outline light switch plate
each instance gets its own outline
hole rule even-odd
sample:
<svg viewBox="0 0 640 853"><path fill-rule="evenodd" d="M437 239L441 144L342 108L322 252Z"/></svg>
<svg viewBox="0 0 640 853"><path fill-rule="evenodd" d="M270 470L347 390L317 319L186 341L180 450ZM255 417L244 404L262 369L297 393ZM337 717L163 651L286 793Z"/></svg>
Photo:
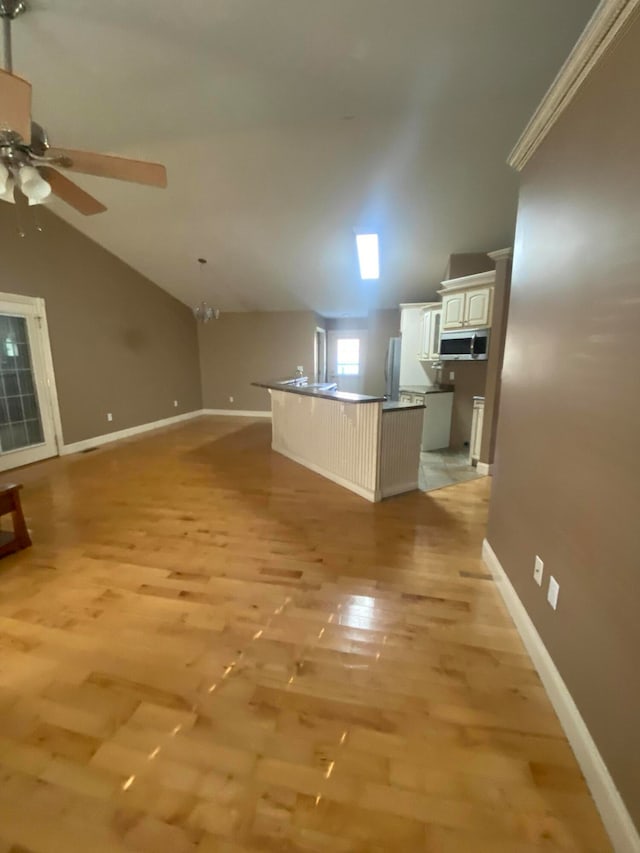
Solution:
<svg viewBox="0 0 640 853"><path fill-rule="evenodd" d="M536 555L535 559L533 576L536 583L541 587L543 576L544 564L540 557Z"/></svg>
<svg viewBox="0 0 640 853"><path fill-rule="evenodd" d="M454 371L450 371L449 374L449 380L451 381L455 380L455 373Z"/></svg>
<svg viewBox="0 0 640 853"><path fill-rule="evenodd" d="M551 575L549 582L549 586L548 590L547 599L552 608L555 610L557 609L558 598L559 594L559 585L556 579Z"/></svg>

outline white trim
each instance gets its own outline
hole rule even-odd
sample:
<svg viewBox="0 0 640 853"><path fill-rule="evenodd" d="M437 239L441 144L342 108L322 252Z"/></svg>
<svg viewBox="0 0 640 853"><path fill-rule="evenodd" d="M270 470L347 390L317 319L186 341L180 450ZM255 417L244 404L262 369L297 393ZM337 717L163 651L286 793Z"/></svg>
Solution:
<svg viewBox="0 0 640 853"><path fill-rule="evenodd" d="M328 361L327 332L326 328L322 327L316 325L314 333L314 382L326 382L328 373ZM323 338L324 362L324 376L322 379L319 375L318 346L318 333L321 333L321 337Z"/></svg>
<svg viewBox="0 0 640 853"><path fill-rule="evenodd" d="M416 308L437 308L441 307L441 302L428 302L426 303L422 302L417 303L400 303L399 306L400 309L409 308L407 309Z"/></svg>
<svg viewBox="0 0 640 853"><path fill-rule="evenodd" d="M478 461L476 467L478 473L483 475L488 476L492 474L493 466L492 464L485 463Z"/></svg>
<svg viewBox="0 0 640 853"><path fill-rule="evenodd" d="M638 853L640 849L640 837L609 772L568 689L556 667L535 626L488 541L484 539L482 551L483 560L491 573L527 650L541 679L579 763L616 853Z"/></svg>
<svg viewBox="0 0 640 853"><path fill-rule="evenodd" d="M42 340L41 340L49 390L49 400L51 408L54 425L55 440L58 454L64 445L64 440L56 382L50 340L45 300L37 297L36 302L37 310L41 311L40 318L41 322Z"/></svg>
<svg viewBox="0 0 640 853"><path fill-rule="evenodd" d="M31 340L34 381L37 387L37 363L41 360L41 368L44 372L46 387L45 399L39 399L40 406L47 405L50 413L54 448L53 453L50 452L50 441L42 445L38 452L38 446L34 446L29 460L20 462L7 468L1 465L0 469L3 471L52 457L60 453L63 443L63 434L60 411L46 310L46 303L43 298L11 293L1 292L0 302L16 306L16 312L32 319L38 323L37 340ZM31 448L27 447L6 453L5 459L12 461L9 453L24 453ZM46 421L43 417L44 413L41 408L40 418L44 430ZM37 358L39 352L41 359Z"/></svg>
<svg viewBox="0 0 640 853"><path fill-rule="evenodd" d="M546 137L552 127L571 102L589 75L612 45L638 8L640 0L601 0L583 32L510 154L507 163L520 172Z"/></svg>
<svg viewBox="0 0 640 853"><path fill-rule="evenodd" d="M376 502L380 500L381 496L378 490L375 491L364 488L323 468L316 464L297 456L282 448L272 444L272 449L278 453L347 489L372 502Z"/></svg>
<svg viewBox="0 0 640 853"><path fill-rule="evenodd" d="M467 288L495 284L496 276L496 269L453 279L442 280L441 284L445 290L463 288Z"/></svg>
<svg viewBox="0 0 640 853"><path fill-rule="evenodd" d="M60 450L60 455L64 456L80 452L84 450L136 436L143 433L168 426L203 415L203 409L190 412L142 424L110 433L101 435L64 445Z"/></svg>
<svg viewBox="0 0 640 853"><path fill-rule="evenodd" d="M506 248L487 253L490 258L495 261L503 260L508 259L512 259L513 255L513 248L511 247Z"/></svg>
<svg viewBox="0 0 640 853"><path fill-rule="evenodd" d="M264 418L271 418L271 411L234 410L220 409L202 409L201 414L209 415L241 417Z"/></svg>

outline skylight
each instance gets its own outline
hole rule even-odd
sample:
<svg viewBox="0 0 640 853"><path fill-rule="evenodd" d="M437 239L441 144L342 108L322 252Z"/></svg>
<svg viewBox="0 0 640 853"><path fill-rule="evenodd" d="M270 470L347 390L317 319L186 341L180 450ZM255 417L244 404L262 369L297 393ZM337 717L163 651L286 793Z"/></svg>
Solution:
<svg viewBox="0 0 640 853"><path fill-rule="evenodd" d="M379 257L379 239L377 233L360 233L356 235L356 241L360 271L361 280L378 280L380 276Z"/></svg>

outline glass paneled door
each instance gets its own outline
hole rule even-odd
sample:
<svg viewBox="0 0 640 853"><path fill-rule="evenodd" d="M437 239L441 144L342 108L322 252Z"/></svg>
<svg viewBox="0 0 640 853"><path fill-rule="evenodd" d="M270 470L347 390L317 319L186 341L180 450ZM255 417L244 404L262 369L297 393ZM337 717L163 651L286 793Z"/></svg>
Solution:
<svg viewBox="0 0 640 853"><path fill-rule="evenodd" d="M42 300L1 294L0 299L0 472L58 454L56 435L57 412L50 359L49 344Z"/></svg>

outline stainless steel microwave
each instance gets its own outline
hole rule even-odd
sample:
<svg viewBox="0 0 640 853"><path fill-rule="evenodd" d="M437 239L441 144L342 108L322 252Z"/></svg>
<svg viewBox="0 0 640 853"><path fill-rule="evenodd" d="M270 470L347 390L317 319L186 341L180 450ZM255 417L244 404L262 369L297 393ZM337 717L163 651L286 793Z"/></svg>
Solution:
<svg viewBox="0 0 640 853"><path fill-rule="evenodd" d="M490 333L488 327L478 329L462 329L454 331L446 331L442 332L440 344L440 360L486 360L488 356Z"/></svg>

